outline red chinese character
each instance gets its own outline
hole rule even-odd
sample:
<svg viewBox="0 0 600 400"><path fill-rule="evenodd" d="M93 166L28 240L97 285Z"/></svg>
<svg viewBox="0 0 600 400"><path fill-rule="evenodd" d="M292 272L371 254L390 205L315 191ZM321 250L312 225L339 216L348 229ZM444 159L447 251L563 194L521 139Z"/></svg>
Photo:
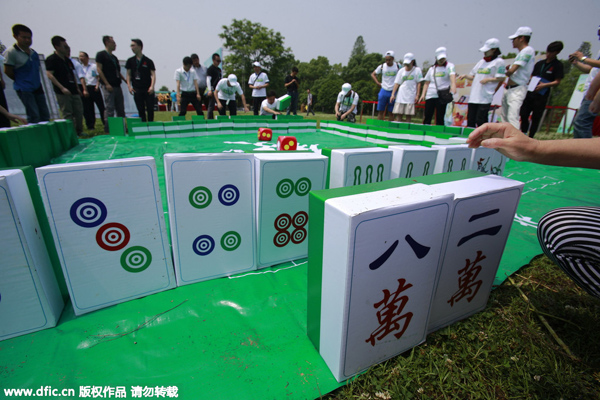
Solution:
<svg viewBox="0 0 600 400"><path fill-rule="evenodd" d="M378 309L383 305L382 309L377 312L377 317L380 325L376 330L372 332L370 337L365 341L375 346L375 340L381 340L391 333L400 329L402 329L393 335L398 339L404 334L413 316L412 312L400 315L408 301L409 297L405 295L399 296L400 293L414 285L406 283L406 279L398 279L399 286L394 293L390 293L387 289L383 289L384 298L379 302L374 304L374 308ZM404 320L402 328L400 325L401 320Z"/></svg>
<svg viewBox="0 0 600 400"><path fill-rule="evenodd" d="M472 263L470 259L465 259L466 263L465 267L457 272L459 275L458 283L459 289L448 301L452 307L454 303L460 301L462 298L471 295L466 299L470 303L477 293L482 283L482 280L475 281L482 268L482 266L477 264L487 258L486 256L482 255L482 251L478 251L475 259Z"/></svg>

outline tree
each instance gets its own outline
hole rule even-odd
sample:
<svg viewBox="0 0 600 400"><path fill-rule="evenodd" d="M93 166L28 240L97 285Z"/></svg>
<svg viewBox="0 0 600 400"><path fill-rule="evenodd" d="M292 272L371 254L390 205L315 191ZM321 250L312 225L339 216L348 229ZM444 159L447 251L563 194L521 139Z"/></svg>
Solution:
<svg viewBox="0 0 600 400"><path fill-rule="evenodd" d="M591 43L586 41L583 41L578 50L579 51L585 55L583 56L590 57L592 56L591 49Z"/></svg>
<svg viewBox="0 0 600 400"><path fill-rule="evenodd" d="M158 90L161 91L167 91L167 92L169 91L168 87L164 86L160 86L162 87Z"/></svg>
<svg viewBox="0 0 600 400"><path fill-rule="evenodd" d="M236 74L245 94L249 99L251 91L246 84L252 72L252 65L253 61L259 61L268 74L270 79L269 90L274 90L280 95L285 92L283 83L286 75L296 62L290 48L284 46L284 37L279 33L265 27L258 23L254 23L246 19L240 20L233 19L232 24L228 26L222 26L223 30L218 36L224 40L224 46L230 53L224 59L224 76L231 73Z"/></svg>
<svg viewBox="0 0 600 400"><path fill-rule="evenodd" d="M364 40L362 36L358 36L354 44L350 57L349 62L354 58L361 59L367 54L367 51L366 46Z"/></svg>
<svg viewBox="0 0 600 400"><path fill-rule="evenodd" d="M517 54L513 52L509 52L511 53L507 53L506 55L502 55L501 58L504 59L512 59L516 58Z"/></svg>
<svg viewBox="0 0 600 400"><path fill-rule="evenodd" d="M568 106L569 102L581 73L579 69L573 67L571 63L567 60L559 60L563 63L564 77L561 82L557 87L552 88L551 99L550 97L549 105L556 106Z"/></svg>

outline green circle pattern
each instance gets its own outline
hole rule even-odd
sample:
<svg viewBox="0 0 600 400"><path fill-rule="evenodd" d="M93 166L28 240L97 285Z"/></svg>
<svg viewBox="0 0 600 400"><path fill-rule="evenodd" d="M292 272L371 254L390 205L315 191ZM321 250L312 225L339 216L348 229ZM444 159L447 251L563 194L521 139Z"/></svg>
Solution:
<svg viewBox="0 0 600 400"><path fill-rule="evenodd" d="M292 180L288 179L283 179L277 184L276 191L277 195L281 198L286 198L290 196L294 191L294 184Z"/></svg>
<svg viewBox="0 0 600 400"><path fill-rule="evenodd" d="M136 273L141 272L147 269L150 265L152 261L152 256L149 250L144 247L140 246L134 246L125 250L121 256L120 260L122 268L129 272Z"/></svg>
<svg viewBox="0 0 600 400"><path fill-rule="evenodd" d="M189 201L192 206L196 208L201 209L205 208L209 206L212 200L212 195L211 191L207 188L202 186L198 186L191 190L189 197Z"/></svg>
<svg viewBox="0 0 600 400"><path fill-rule="evenodd" d="M303 196L307 195L310 191L312 186L311 182L308 178L304 177L299 179L296 183L295 188L296 194L299 196Z"/></svg>
<svg viewBox="0 0 600 400"><path fill-rule="evenodd" d="M241 238L240 234L234 231L229 231L224 234L221 239L221 247L226 251L233 251L237 249L241 244Z"/></svg>

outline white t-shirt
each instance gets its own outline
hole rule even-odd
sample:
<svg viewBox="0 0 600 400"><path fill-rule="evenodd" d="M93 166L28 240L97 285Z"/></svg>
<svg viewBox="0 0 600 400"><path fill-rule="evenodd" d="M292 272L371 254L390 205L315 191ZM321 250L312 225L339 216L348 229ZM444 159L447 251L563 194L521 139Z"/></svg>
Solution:
<svg viewBox="0 0 600 400"><path fill-rule="evenodd" d="M220 100L226 100L228 101L236 99L236 93L242 95L243 93L242 89L239 83L236 82L233 86L228 86L228 82L227 78L222 78L218 83L215 89Z"/></svg>
<svg viewBox="0 0 600 400"><path fill-rule="evenodd" d="M277 110L279 105L279 102L276 98L272 105L268 103L268 99L266 99L262 101L260 111L260 115L274 115L272 114L267 112L262 108L265 107L272 110Z"/></svg>
<svg viewBox="0 0 600 400"><path fill-rule="evenodd" d="M87 67L82 65L82 68L84 72L84 76L86 83L87 86L95 86L98 82L98 76L97 67L95 63L88 63Z"/></svg>
<svg viewBox="0 0 600 400"><path fill-rule="evenodd" d="M414 67L408 72L404 67L399 71L395 79L395 84L400 85L396 95L396 103L403 104L414 104L417 91L417 87L419 82L423 81L423 77L421 69L418 67Z"/></svg>
<svg viewBox="0 0 600 400"><path fill-rule="evenodd" d="M249 85L258 86L263 85L269 82L268 76L265 72L261 71L257 76L255 72L249 77L248 83ZM259 89L252 89L252 97L266 97L266 88Z"/></svg>
<svg viewBox="0 0 600 400"><path fill-rule="evenodd" d="M426 81L430 81L426 94L426 100L434 98L438 98L437 90L441 90L450 88L451 84L450 77L452 75L456 75L454 63L447 62L446 66L440 66L436 64L434 66L430 67L424 79ZM435 70L435 78L433 74Z"/></svg>
<svg viewBox="0 0 600 400"><path fill-rule="evenodd" d="M469 99L469 103L478 104L491 104L495 90L498 85L498 82L489 82L483 85L480 83L482 79L497 78L504 78L506 70L505 63L501 57L497 57L497 58L489 62L482 59L475 65L469 74L470 75L474 76Z"/></svg>
<svg viewBox="0 0 600 400"><path fill-rule="evenodd" d="M196 75L194 71L190 68L190 70L186 72L182 66L175 71L174 79L180 82L180 90L183 92L196 92L196 89L194 83L196 79Z"/></svg>
<svg viewBox="0 0 600 400"><path fill-rule="evenodd" d="M348 96L345 95L343 91L340 91L337 98L337 103L340 103L339 111L343 113L349 110L353 105L357 106L359 100L359 96L355 91L350 91ZM357 114L358 107L355 107L353 111L354 114Z"/></svg>
<svg viewBox="0 0 600 400"><path fill-rule="evenodd" d="M510 78L515 84L521 85L525 85L529 82L535 63L535 51L530 45L521 50L515 59L514 64L521 66L517 70Z"/></svg>
<svg viewBox="0 0 600 400"><path fill-rule="evenodd" d="M85 74L82 66L78 59L74 58L71 58L71 60L74 66L77 73L77 82L79 85L81 77L82 78L85 78Z"/></svg>
<svg viewBox="0 0 600 400"><path fill-rule="evenodd" d="M586 94L592 81L596 76L600 70L600 68L594 67L590 70L590 71L586 80L584 84L584 91L583 96L585 97ZM600 50L596 58L600 60Z"/></svg>
<svg viewBox="0 0 600 400"><path fill-rule="evenodd" d="M382 89L389 91L393 90L394 82L396 76L400 68L395 61L392 66L388 66L386 62L376 68L375 75L382 74L381 81Z"/></svg>
<svg viewBox="0 0 600 400"><path fill-rule="evenodd" d="M196 75L196 77L198 84L199 88L204 89L206 86L207 69L201 65L197 68L196 68L192 66L191 70L193 70ZM200 90L201 94L204 90Z"/></svg>

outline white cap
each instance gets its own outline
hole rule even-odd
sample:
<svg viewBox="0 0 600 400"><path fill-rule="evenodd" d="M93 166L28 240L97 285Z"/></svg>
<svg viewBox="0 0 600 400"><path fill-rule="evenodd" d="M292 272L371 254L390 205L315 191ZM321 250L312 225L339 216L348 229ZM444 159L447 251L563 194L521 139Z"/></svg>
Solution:
<svg viewBox="0 0 600 400"><path fill-rule="evenodd" d="M515 34L512 35L508 37L508 38L512 40L519 36L532 36L532 29L529 27L525 26L523 27L519 27L515 33Z"/></svg>
<svg viewBox="0 0 600 400"><path fill-rule="evenodd" d="M483 52L487 52L488 50L495 49L499 49L500 45L499 40L495 38L490 38L485 42L484 46L479 49L479 51Z"/></svg>
<svg viewBox="0 0 600 400"><path fill-rule="evenodd" d="M350 83L344 83L342 86L342 91L344 94L348 93L351 89L352 88Z"/></svg>
<svg viewBox="0 0 600 400"><path fill-rule="evenodd" d="M439 60L443 58L447 58L447 53L446 55L447 49L444 47L438 47L435 52L436 56L436 60Z"/></svg>
<svg viewBox="0 0 600 400"><path fill-rule="evenodd" d="M393 58L395 57L395 55L394 51L390 50L385 53L385 57L388 57L389 56Z"/></svg>
<svg viewBox="0 0 600 400"><path fill-rule="evenodd" d="M228 75L227 79L230 84L234 84L237 83L237 78L235 74L232 74Z"/></svg>
<svg viewBox="0 0 600 400"><path fill-rule="evenodd" d="M262 68L261 64L257 61L255 61L252 65L254 66L252 67L257 67Z"/></svg>
<svg viewBox="0 0 600 400"><path fill-rule="evenodd" d="M404 55L404 59L403 64L410 64L415 58L413 53L407 53Z"/></svg>

